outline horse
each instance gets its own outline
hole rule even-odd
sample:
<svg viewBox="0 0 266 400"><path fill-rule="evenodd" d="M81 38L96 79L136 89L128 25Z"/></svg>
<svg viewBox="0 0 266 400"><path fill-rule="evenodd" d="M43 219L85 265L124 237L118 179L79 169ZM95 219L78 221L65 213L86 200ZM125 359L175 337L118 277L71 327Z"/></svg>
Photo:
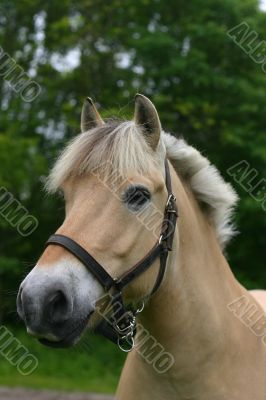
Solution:
<svg viewBox="0 0 266 400"><path fill-rule="evenodd" d="M90 97L86 99L81 113L81 133L69 143L57 160L46 182L46 189L51 193L59 191L63 194L66 206L66 218L55 234L48 241L45 249L36 265L20 285L17 300L18 314L25 324L29 334L39 339L43 344L55 347L74 346L85 331L95 331L117 343L119 347L128 353L121 375L116 394L117 400L175 400L266 400L266 290L248 291L235 278L227 262L224 251L226 244L236 234L232 218L238 198L230 184L225 182L218 170L198 151L182 138L177 138L163 131L156 107L147 97L137 93L135 100L135 113L132 121L104 121Z"/></svg>

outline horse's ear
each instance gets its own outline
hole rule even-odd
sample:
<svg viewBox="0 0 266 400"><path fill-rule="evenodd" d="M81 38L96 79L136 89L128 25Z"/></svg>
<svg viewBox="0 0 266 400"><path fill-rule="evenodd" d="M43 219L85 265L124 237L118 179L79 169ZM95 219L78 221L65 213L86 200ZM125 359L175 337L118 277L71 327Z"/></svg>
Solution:
<svg viewBox="0 0 266 400"><path fill-rule="evenodd" d="M81 131L84 132L88 131L90 129L95 128L95 127L104 125L104 122L98 112L91 98L87 97L84 102L81 115Z"/></svg>
<svg viewBox="0 0 266 400"><path fill-rule="evenodd" d="M135 124L139 126L153 150L157 148L158 143L160 139L161 125L159 117L155 107L149 99L143 95L137 94L135 97L135 114L134 116Z"/></svg>

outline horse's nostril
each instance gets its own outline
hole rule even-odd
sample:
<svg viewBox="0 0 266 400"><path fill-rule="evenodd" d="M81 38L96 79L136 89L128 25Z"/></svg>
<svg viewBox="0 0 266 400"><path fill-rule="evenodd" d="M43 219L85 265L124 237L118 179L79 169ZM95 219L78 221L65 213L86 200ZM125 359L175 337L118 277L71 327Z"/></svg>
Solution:
<svg viewBox="0 0 266 400"><path fill-rule="evenodd" d="M47 309L49 316L50 321L54 323L62 322L63 321L69 317L69 316L72 312L72 305L71 303L63 292L59 290L51 296L47 303Z"/></svg>

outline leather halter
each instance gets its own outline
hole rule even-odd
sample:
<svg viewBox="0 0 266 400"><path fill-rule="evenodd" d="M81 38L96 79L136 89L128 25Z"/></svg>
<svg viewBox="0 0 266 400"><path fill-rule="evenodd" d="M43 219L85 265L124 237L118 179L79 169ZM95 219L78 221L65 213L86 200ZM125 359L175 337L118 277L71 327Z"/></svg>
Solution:
<svg viewBox="0 0 266 400"><path fill-rule="evenodd" d="M168 198L165 208L160 238L155 245L146 256L126 272L117 278L113 278L87 251L71 238L60 234L55 234L50 237L46 243L46 246L51 245L57 245L63 247L81 261L81 262L100 283L107 293L111 288L114 291L110 297L113 310L113 316L107 321L104 319L96 329L96 332L101 334L110 340L118 344L122 351L130 351L134 346L134 336L136 332L136 315L144 309L144 302L138 310L131 307L125 307L123 301L122 292L124 288L148 269L152 266L156 259L160 257L160 269L152 291L149 296L156 292L162 282L165 273L167 262L168 252L172 250L172 247L178 213L176 203L176 199L172 191L171 178L168 163L166 159L165 164L165 182L168 194Z"/></svg>

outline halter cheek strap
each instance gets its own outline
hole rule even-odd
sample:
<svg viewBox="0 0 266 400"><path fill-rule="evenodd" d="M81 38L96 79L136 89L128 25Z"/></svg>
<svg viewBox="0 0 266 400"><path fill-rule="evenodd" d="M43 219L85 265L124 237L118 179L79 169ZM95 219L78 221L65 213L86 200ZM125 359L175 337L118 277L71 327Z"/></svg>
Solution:
<svg viewBox="0 0 266 400"><path fill-rule="evenodd" d="M134 336L136 332L136 316L143 308L135 310L132 307L126 308L123 302L122 292L124 288L152 266L156 259L160 257L160 268L153 288L151 294L155 293L160 286L165 273L167 262L168 252L172 250L172 246L175 232L176 222L178 215L176 203L176 199L172 192L171 180L168 162L166 160L165 165L165 181L168 194L168 198L166 203L161 233L159 240L146 256L121 276L117 278L113 278L95 258L76 242L72 239L66 236L58 234L52 235L47 241L46 246L51 245L57 245L63 247L75 256L92 274L100 283L107 292L113 288L113 292L111 299L113 310L112 322L103 321L96 330L110 340L118 344L121 349L125 351L131 350L134 346ZM129 349L124 348L123 342L129 343Z"/></svg>

